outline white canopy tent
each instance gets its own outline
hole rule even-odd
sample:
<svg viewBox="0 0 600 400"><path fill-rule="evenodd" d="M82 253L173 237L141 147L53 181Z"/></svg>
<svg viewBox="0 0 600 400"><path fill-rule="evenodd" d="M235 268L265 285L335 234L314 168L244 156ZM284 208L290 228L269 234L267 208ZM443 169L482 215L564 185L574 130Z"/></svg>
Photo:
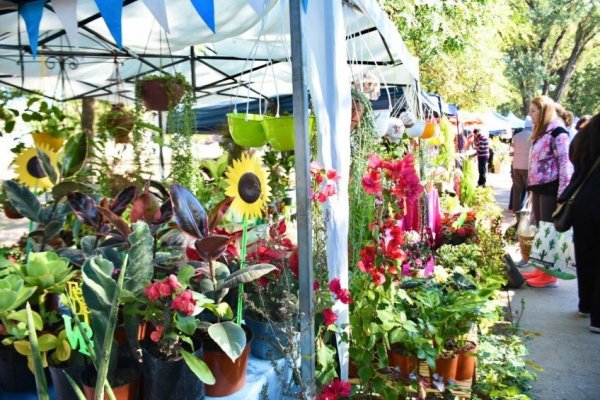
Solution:
<svg viewBox="0 0 600 400"><path fill-rule="evenodd" d="M78 25L77 37L78 47L72 46L50 2L46 3L40 27L37 57L33 57L24 24L18 17L16 1L0 0L0 85L42 94L57 101L96 97L133 101L135 96L133 85L137 77L148 73L177 72L183 73L195 89L197 106L291 94L294 86L305 91L308 84L298 85L298 78L308 71L313 104L319 124L319 155L326 167L336 168L342 177L338 187L338 195L329 201L330 219L328 226L328 262L330 278L337 277L346 285L348 273L347 257L349 140L350 86L353 77L367 70L379 78L383 85L402 85L408 87L407 105L417 112L418 60L410 55L396 28L375 0L341 0L335 1L309 0L305 18L306 44L297 24L290 32L290 8L299 7L300 0L263 0L263 12L257 13L248 0L214 1L215 32L208 28L188 0L169 0L165 2L170 34L166 35L142 1L123 0L121 49L113 39L93 0L67 0L76 5ZM312 296L312 274L310 264L310 229L308 199L308 170L306 138L296 137L296 165L297 173L298 227L307 231L299 241L301 313L307 318L312 315L303 299ZM296 92L294 96L294 114L304 120L296 123L296 132L306 132L306 98ZM296 42L296 56L300 45L308 47L308 68L301 56L291 63L290 42ZM348 321L347 307L339 306L340 326ZM115 80L115 61L119 63L121 82ZM342 355L342 376L347 370L347 355ZM303 368L306 360L305 345L310 342L303 337Z"/></svg>
<svg viewBox="0 0 600 400"><path fill-rule="evenodd" d="M48 97L63 100L85 97L112 97L117 90L127 99L134 100L133 84L136 77L147 73L180 72L195 86L198 106L227 102L234 98L265 98L292 93L288 1L266 0L264 18L260 17L247 0L215 1L215 34L211 31L197 13L189 0L168 0L165 6L171 33L166 34L141 0L125 0L122 14L122 49L118 48L93 0L76 0L78 26L77 47L72 46L50 2L46 4L40 26L37 58L33 58L24 21L18 18L17 1L0 1L0 85L41 92ZM395 27L374 0L343 2L344 23L346 30L348 61L348 79L367 68L387 84L413 85L418 79L418 61L409 54ZM121 84L115 81L115 56L120 64ZM308 30L314 21L307 21ZM61 61L65 67L61 76ZM64 87L60 76L65 78Z"/></svg>

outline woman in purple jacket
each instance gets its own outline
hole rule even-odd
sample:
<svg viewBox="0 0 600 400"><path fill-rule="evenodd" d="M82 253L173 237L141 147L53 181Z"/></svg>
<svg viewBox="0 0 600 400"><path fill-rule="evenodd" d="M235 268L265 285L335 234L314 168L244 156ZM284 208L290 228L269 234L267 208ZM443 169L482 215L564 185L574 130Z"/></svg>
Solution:
<svg viewBox="0 0 600 400"><path fill-rule="evenodd" d="M552 222L552 214L556 207L558 196L562 193L569 183L573 170L569 157L570 136L562 120L557 114L554 101L547 96L538 96L532 100L530 107L530 113L534 127L531 138L533 142L530 154L528 180L528 189L531 193L532 215L535 224L541 221ZM558 287L557 279L539 270L524 275L528 285L534 287Z"/></svg>

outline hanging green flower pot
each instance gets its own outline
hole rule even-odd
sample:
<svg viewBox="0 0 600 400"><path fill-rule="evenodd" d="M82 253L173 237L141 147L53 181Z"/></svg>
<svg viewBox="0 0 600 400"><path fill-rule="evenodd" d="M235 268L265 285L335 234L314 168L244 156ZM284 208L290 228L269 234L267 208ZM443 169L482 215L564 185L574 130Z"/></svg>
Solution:
<svg viewBox="0 0 600 400"><path fill-rule="evenodd" d="M242 114L228 113L227 115L229 128L230 133L235 143L243 147L263 147L267 142L262 122L264 117L262 115L252 114Z"/></svg>
<svg viewBox="0 0 600 400"><path fill-rule="evenodd" d="M265 117L263 124L266 138L273 149L277 151L294 151L294 116L282 116L280 117ZM315 122L316 122L314 117L309 117L309 130L311 138L314 131Z"/></svg>

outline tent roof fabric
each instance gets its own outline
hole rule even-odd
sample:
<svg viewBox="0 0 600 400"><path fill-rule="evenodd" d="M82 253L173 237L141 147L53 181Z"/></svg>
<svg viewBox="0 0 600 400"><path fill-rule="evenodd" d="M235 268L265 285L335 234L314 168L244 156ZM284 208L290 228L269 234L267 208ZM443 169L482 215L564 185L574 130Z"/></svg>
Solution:
<svg viewBox="0 0 600 400"><path fill-rule="evenodd" d="M79 47L71 47L61 24L50 3L46 3L41 23L37 59L32 57L24 22L19 20L16 5L3 1L0 8L0 85L38 92L57 100L67 100L85 97L103 97L109 100L134 101L134 85L136 77L149 73L180 72L194 85L198 106L227 102L236 99L264 99L292 92L288 0L269 0L265 17L260 18L246 0L214 1L216 32L211 31L197 13L189 0L169 0L165 1L171 34L165 34L141 0L125 0L122 13L123 49L117 47L93 0L77 0L77 10ZM348 81L358 73L369 70L385 84L410 84L418 80L418 60L411 56L392 22L374 0L343 0L349 60ZM115 79L115 61L118 62L121 81ZM308 30L312 21L307 21Z"/></svg>
<svg viewBox="0 0 600 400"><path fill-rule="evenodd" d="M525 121L521 119L514 115L514 113L510 112L504 117L509 121L512 129L523 129L525 126Z"/></svg>

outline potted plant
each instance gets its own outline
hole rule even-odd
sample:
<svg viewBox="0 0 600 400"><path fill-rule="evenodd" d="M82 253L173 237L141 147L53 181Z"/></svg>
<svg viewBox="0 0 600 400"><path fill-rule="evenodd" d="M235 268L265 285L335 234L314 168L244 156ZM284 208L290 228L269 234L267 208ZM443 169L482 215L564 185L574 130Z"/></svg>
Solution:
<svg viewBox="0 0 600 400"><path fill-rule="evenodd" d="M275 270L256 281L252 282L246 286L246 316L245 321L254 334L254 338L251 351L254 356L263 359L278 359L284 357L291 347L291 343L297 337L298 301L297 292L298 262L297 247L285 236L287 228L286 224L283 220L278 223L272 225L267 238L261 239L252 245L253 249L248 255L247 260L248 265L259 264L270 264L276 266Z"/></svg>
<svg viewBox="0 0 600 400"><path fill-rule="evenodd" d="M201 277L197 286L200 292L213 302L203 305L216 318L200 321L198 324L203 336L204 359L215 376L215 385L206 385L206 394L210 396L226 396L240 389L245 382L247 360L250 349L248 345L252 338L250 330L240 327L240 321L233 321L232 305L222 302L229 290L262 277L275 269L273 265L259 264L243 268L231 273L223 257L231 240L229 236L212 234L209 231L207 214L196 198L185 188L177 184L172 184L170 190L175 220L180 229L194 239L194 248L203 261L196 268Z"/></svg>
<svg viewBox="0 0 600 400"><path fill-rule="evenodd" d="M211 302L205 296L189 289L189 281L196 272L192 267L188 266L179 271L178 276L171 274L163 280L156 280L145 287L140 310L144 316L144 320L152 326L152 332L149 339L142 342L143 359L144 397L149 400L170 398L174 400L203 399L205 395L204 383L214 384L215 380L207 365L202 360L202 348L199 341L193 342L197 327L195 316L202 311L203 305ZM166 382L164 377L170 377Z"/></svg>
<svg viewBox="0 0 600 400"><path fill-rule="evenodd" d="M50 105L44 100L38 97L33 96L28 99L26 109L22 112L21 117L23 121L32 125L33 129L32 135L35 145L39 147L44 145L56 152L63 146L64 141L74 133L78 125L78 120L67 112L56 105Z"/></svg>
<svg viewBox="0 0 600 400"><path fill-rule="evenodd" d="M121 144L130 143L129 133L132 131L136 122L136 117L134 113L126 108L123 104L117 103L119 104L112 104L111 109L103 114L99 119L97 126L97 130L100 132L105 132L114 138L115 142Z"/></svg>
<svg viewBox="0 0 600 400"><path fill-rule="evenodd" d="M181 100L186 92L191 92L193 88L190 87L185 78L181 73L171 74L164 72L160 74L144 76L136 83L136 92L140 96L145 107L150 110L161 111L167 111L175 107Z"/></svg>
<svg viewBox="0 0 600 400"><path fill-rule="evenodd" d="M230 134L234 142L240 146L245 147L261 147L265 145L267 141L263 124L264 116L257 114L238 113L227 113L228 125Z"/></svg>

